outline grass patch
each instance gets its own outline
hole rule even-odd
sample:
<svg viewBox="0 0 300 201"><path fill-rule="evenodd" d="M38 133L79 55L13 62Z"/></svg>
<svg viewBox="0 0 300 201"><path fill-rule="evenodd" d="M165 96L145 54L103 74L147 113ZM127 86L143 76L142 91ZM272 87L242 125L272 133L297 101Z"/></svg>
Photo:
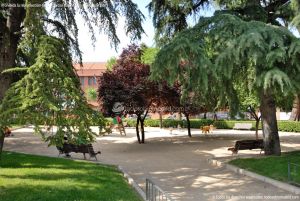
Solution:
<svg viewBox="0 0 300 201"><path fill-rule="evenodd" d="M247 170L249 170L259 174L262 175L278 180L285 182L288 182L288 161L292 162L290 163L295 163L300 165L300 151L297 151L293 152L284 153L280 156L272 156L260 158L250 158L238 159L230 161L229 164L231 164ZM292 178L293 182L300 184L300 168L299 166L297 171L293 167L292 170Z"/></svg>
<svg viewBox="0 0 300 201"><path fill-rule="evenodd" d="M38 156L8 152L4 152L2 156L2 161L0 161L0 201L7 201L80 201L141 201L141 199L137 194L127 183L121 174L115 167L95 164L94 163L68 160L64 159Z"/></svg>

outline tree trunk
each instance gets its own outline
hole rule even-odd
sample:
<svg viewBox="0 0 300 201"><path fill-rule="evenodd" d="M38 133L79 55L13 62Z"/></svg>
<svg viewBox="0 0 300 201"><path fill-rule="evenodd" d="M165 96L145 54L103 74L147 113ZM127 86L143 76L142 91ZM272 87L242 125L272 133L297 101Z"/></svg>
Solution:
<svg viewBox="0 0 300 201"><path fill-rule="evenodd" d="M250 105L248 106L250 115L254 118L256 122L255 127L255 132L256 140L258 140L258 130L259 124L261 117L262 116L258 117L254 108Z"/></svg>
<svg viewBox="0 0 300 201"><path fill-rule="evenodd" d="M144 118L141 118L140 123L141 121L141 132L142 136L141 143L145 143L145 138L144 125Z"/></svg>
<svg viewBox="0 0 300 201"><path fill-rule="evenodd" d="M2 152L3 148L5 135L3 131L1 129L0 134L0 162L1 160Z"/></svg>
<svg viewBox="0 0 300 201"><path fill-rule="evenodd" d="M139 125L140 117L138 114L137 119L136 128L136 132L138 143L141 143L139 132Z"/></svg>
<svg viewBox="0 0 300 201"><path fill-rule="evenodd" d="M216 112L214 112L214 115L213 120L216 121L218 120Z"/></svg>
<svg viewBox="0 0 300 201"><path fill-rule="evenodd" d="M191 133L191 129L189 115L188 113L184 113L185 116L187 121L188 135L190 137L192 137Z"/></svg>
<svg viewBox="0 0 300 201"><path fill-rule="evenodd" d="M260 119L259 117L257 120L256 118L255 132L256 140L258 140L258 130Z"/></svg>
<svg viewBox="0 0 300 201"><path fill-rule="evenodd" d="M21 24L23 21L25 16L25 12L24 8L20 7L21 8L15 7L7 8L8 14L7 19L0 17L0 72L8 68L15 67L15 63L18 43L20 38ZM1 102L7 90L12 82L13 78L11 75L1 74L0 79L0 102ZM24 0L12 0L8 2L16 5L16 3L20 4L24 4Z"/></svg>
<svg viewBox="0 0 300 201"><path fill-rule="evenodd" d="M293 108L291 113L290 120L295 121L300 121L300 94L298 94L297 96L296 94L293 104Z"/></svg>
<svg viewBox="0 0 300 201"><path fill-rule="evenodd" d="M0 15L0 73L4 70L9 69L7 68L15 67L15 63L18 43L20 38L21 24L23 22L25 15L25 10L23 7L17 8L19 7L11 7L9 8L4 8L7 12L7 18L2 18ZM3 98L6 92L10 86L13 80L13 76L9 74L0 74L0 104L1 104ZM0 137L0 153L1 155L4 142L4 138L3 133ZM7 2L13 4L19 3L17 4L24 4L24 0L11 0Z"/></svg>
<svg viewBox="0 0 300 201"><path fill-rule="evenodd" d="M163 126L162 114L163 113L159 112L159 115L160 125L161 130Z"/></svg>
<svg viewBox="0 0 300 201"><path fill-rule="evenodd" d="M276 113L276 109L275 100L273 96L272 96L270 92L266 92L262 94L260 98L260 108L262 121L263 125L264 141L265 151L265 155L281 155L281 152L280 143L277 124Z"/></svg>
<svg viewBox="0 0 300 201"><path fill-rule="evenodd" d="M205 111L203 118L203 119L207 119L207 113Z"/></svg>

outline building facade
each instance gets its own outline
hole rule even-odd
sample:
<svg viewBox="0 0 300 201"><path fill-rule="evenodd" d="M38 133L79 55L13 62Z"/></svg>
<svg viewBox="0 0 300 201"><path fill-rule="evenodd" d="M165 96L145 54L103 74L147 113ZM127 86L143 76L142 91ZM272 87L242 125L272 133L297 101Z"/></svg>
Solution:
<svg viewBox="0 0 300 201"><path fill-rule="evenodd" d="M83 66L80 66L80 64L74 64L74 67L80 80L82 90L87 94L87 91L90 89L95 89L97 92L98 85L97 81L100 76L106 71L106 63L104 62L83 62ZM99 104L98 104L97 100L89 100L88 98L88 102L90 106L94 109L98 109Z"/></svg>

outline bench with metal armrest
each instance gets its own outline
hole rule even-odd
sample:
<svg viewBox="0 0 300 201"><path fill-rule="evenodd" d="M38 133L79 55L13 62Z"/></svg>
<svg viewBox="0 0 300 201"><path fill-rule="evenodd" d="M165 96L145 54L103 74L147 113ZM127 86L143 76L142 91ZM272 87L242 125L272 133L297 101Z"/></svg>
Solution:
<svg viewBox="0 0 300 201"><path fill-rule="evenodd" d="M64 143L62 147L56 146L59 152L59 157L61 154L65 154L67 155L72 152L79 153L83 153L84 157L85 160L86 158L85 154L89 154L90 158L94 157L97 161L97 154L101 154L101 152L100 151L96 152L94 150L92 144L83 144L79 145Z"/></svg>

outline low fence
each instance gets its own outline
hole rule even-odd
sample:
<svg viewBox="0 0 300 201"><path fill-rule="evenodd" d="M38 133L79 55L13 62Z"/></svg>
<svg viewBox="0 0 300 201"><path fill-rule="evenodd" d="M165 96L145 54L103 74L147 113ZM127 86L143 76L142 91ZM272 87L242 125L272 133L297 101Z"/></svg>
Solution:
<svg viewBox="0 0 300 201"><path fill-rule="evenodd" d="M146 179L146 200L149 201L172 201L172 200L166 192L165 192L158 186L152 181L150 179Z"/></svg>
<svg viewBox="0 0 300 201"><path fill-rule="evenodd" d="M294 185L300 186L300 164L299 164L288 162L288 179L289 183L296 184Z"/></svg>

